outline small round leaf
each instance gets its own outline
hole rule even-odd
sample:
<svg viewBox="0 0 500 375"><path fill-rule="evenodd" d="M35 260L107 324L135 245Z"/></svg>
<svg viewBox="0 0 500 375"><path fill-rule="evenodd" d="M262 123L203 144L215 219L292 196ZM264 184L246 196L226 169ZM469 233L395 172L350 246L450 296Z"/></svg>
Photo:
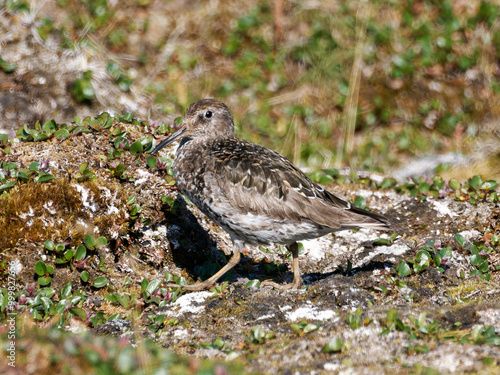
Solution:
<svg viewBox="0 0 500 375"><path fill-rule="evenodd" d="M90 276L88 272L87 271L83 271L80 276L82 281L85 282L87 282L89 280Z"/></svg>
<svg viewBox="0 0 500 375"><path fill-rule="evenodd" d="M42 276L46 274L47 273L47 269L45 263L42 261L38 261L35 265L35 273L36 271L37 275Z"/></svg>
<svg viewBox="0 0 500 375"><path fill-rule="evenodd" d="M84 259L86 256L86 252L87 250L85 246L83 245L79 245L76 251L75 260L78 261Z"/></svg>
<svg viewBox="0 0 500 375"><path fill-rule="evenodd" d="M55 246L54 242L53 242L49 240L47 241L45 241L44 246L47 250L52 251L54 250Z"/></svg>
<svg viewBox="0 0 500 375"><path fill-rule="evenodd" d="M107 285L108 285L109 281L108 279L102 276L100 276L95 279L93 283L93 286L97 288L101 288Z"/></svg>
<svg viewBox="0 0 500 375"><path fill-rule="evenodd" d="M42 286L44 286L50 283L51 281L51 277L49 276L45 277L41 277L38 279L38 283Z"/></svg>

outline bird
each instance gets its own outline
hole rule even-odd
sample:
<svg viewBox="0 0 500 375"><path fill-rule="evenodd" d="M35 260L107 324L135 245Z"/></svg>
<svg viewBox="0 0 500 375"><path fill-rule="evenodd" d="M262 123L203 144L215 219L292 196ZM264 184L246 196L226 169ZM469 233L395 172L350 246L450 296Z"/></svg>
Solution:
<svg viewBox="0 0 500 375"><path fill-rule="evenodd" d="M277 289L297 289L302 286L298 257L298 241L317 238L332 232L348 229L369 228L380 230L389 230L391 225L388 219L382 215L359 208L339 198L314 182L303 172L278 152L235 136L233 115L223 102L209 98L196 101L187 108L184 118L177 130L156 145L151 154L155 154L166 146L181 139L173 160L173 169L178 191L189 198L204 214L228 233L232 241L232 256L225 266L205 281L181 286L184 290L199 291L209 289L226 273L239 263L242 251L249 245L260 245L281 244L292 254L293 282L283 285L272 281L262 281L261 286L269 285Z"/></svg>

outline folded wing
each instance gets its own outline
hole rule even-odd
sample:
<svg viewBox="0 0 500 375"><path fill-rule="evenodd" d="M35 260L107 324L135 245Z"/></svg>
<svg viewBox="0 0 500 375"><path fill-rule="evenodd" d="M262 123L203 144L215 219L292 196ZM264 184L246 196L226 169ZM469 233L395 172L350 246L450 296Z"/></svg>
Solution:
<svg viewBox="0 0 500 375"><path fill-rule="evenodd" d="M389 229L389 222L384 216L360 209L337 197L313 182L300 170L284 157L269 149L240 139L233 139L219 140L213 148L214 152L215 173L213 177L217 182L221 190L233 207L238 207L243 213L248 212L257 215L264 215L277 221L300 222L309 222L329 227L334 230L363 227L378 229Z"/></svg>

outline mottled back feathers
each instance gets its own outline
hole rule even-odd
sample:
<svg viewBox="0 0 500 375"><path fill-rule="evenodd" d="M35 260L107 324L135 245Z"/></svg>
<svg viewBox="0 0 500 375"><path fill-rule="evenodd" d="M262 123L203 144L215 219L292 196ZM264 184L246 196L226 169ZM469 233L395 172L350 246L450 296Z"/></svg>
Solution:
<svg viewBox="0 0 500 375"><path fill-rule="evenodd" d="M212 99L204 99L194 103L188 108L182 125L176 132L161 142L153 152L183 136L173 164L178 188L184 193L210 218L221 225L235 238L259 238L259 229L274 227L280 241L288 242L289 236L295 241L301 238L313 238L336 230L363 227L379 229L389 229L389 223L383 216L360 209L337 197L313 182L287 159L276 152L264 147L235 137L233 119L227 105ZM269 242L270 232L265 229L266 242Z"/></svg>
<svg viewBox="0 0 500 375"><path fill-rule="evenodd" d="M204 180L209 179L217 184L221 192L233 207L243 213L250 213L256 215L266 215L270 220L282 221L309 222L329 227L333 230L361 227L369 227L381 229L387 229L387 220L381 216L352 206L311 181L304 173L293 165L290 161L274 151L238 138L228 138L207 142L204 146L201 167L199 156L192 156L199 161L193 161L205 176Z"/></svg>

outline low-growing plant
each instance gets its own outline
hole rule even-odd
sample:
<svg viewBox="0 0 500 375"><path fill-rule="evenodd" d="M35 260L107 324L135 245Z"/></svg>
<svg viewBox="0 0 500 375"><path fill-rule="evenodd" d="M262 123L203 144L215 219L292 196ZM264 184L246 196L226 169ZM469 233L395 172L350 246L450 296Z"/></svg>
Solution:
<svg viewBox="0 0 500 375"><path fill-rule="evenodd" d="M363 311L358 307L354 313L353 314L349 314L346 318L346 322L350 327L352 329L357 329L367 325L370 324L371 320L370 318L362 319Z"/></svg>
<svg viewBox="0 0 500 375"><path fill-rule="evenodd" d="M303 320L298 323L293 323L289 326L297 335L302 336L306 333L309 333L314 331L320 328L321 326L320 322L310 323L305 320Z"/></svg>
<svg viewBox="0 0 500 375"><path fill-rule="evenodd" d="M479 243L477 244L468 244L465 240L462 235L456 234L454 238L458 245L463 248L469 250L471 255L469 259L471 265L472 265L476 268L470 272L469 276L477 276L485 280L491 280L491 275L489 272L489 254L493 252L492 248Z"/></svg>
<svg viewBox="0 0 500 375"><path fill-rule="evenodd" d="M344 346L344 344L340 338L333 338L326 344L322 347L321 352L324 353L336 353L341 352Z"/></svg>
<svg viewBox="0 0 500 375"><path fill-rule="evenodd" d="M43 286L47 285L51 282L52 278L52 276L54 273L54 267L51 265L46 264L42 261L38 261L35 265L34 269L36 274L38 275L38 279L37 280L39 284L39 285Z"/></svg>
<svg viewBox="0 0 500 375"><path fill-rule="evenodd" d="M257 345L263 344L276 337L276 335L274 332L265 330L260 326L256 326L251 329L251 332L249 336L247 336L246 341L248 344L252 344Z"/></svg>
<svg viewBox="0 0 500 375"><path fill-rule="evenodd" d="M480 345L484 344L489 345L500 346L500 337L496 334L493 326L482 326L478 325L469 330L460 329L462 323L456 322L448 329L440 328L441 322L435 319L431 323L427 322L427 316L425 312L421 313L418 317L411 315L408 316L409 324L405 324L402 320L398 318L398 310L394 309L386 312L386 320L382 322L383 329L381 335L387 334L392 331L400 331L408 333L410 340L427 340L431 339L438 340L449 340L461 343L466 343ZM414 345L410 344L407 348L408 353L416 352L425 353L429 351L428 345Z"/></svg>
<svg viewBox="0 0 500 375"><path fill-rule="evenodd" d="M403 277L408 276L413 273L418 274L433 266L440 272L444 272L444 267L449 259L451 259L453 255L451 246L441 248L433 241L429 241L422 249L418 251L414 259L410 259L406 261L401 260L398 264L395 270L398 275Z"/></svg>
<svg viewBox="0 0 500 375"><path fill-rule="evenodd" d="M93 170L88 169L88 163L86 162L82 163L79 167L79 172L78 172L74 175L78 182L82 182L90 180L96 179L96 177Z"/></svg>

